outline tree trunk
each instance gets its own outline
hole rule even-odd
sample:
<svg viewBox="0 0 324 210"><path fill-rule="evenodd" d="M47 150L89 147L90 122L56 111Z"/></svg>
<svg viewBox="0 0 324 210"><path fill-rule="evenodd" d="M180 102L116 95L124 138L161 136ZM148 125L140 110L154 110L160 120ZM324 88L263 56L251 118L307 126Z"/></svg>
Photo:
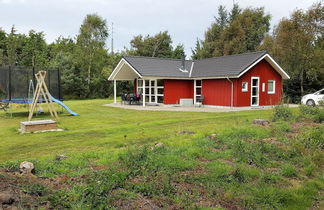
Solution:
<svg viewBox="0 0 324 210"><path fill-rule="evenodd" d="M304 94L304 86L303 88L304 82L304 76L303 78L304 74L304 70L302 68L300 76L300 86L301 96L305 95Z"/></svg>
<svg viewBox="0 0 324 210"><path fill-rule="evenodd" d="M87 78L88 86L90 86L91 74L91 60L88 66L88 77Z"/></svg>

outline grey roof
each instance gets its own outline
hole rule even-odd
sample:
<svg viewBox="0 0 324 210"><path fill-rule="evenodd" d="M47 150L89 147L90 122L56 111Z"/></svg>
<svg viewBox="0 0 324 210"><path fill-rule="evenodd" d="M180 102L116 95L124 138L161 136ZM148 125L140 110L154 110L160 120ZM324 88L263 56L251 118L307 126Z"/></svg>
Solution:
<svg viewBox="0 0 324 210"><path fill-rule="evenodd" d="M183 72L179 70L182 66L182 61L181 59L177 59L155 58L151 57L129 56L125 56L124 59L136 70L143 76L172 77L178 77L185 78L189 77L189 74L191 67L193 61L189 60L185 60L185 68L188 72Z"/></svg>
<svg viewBox="0 0 324 210"><path fill-rule="evenodd" d="M181 59L176 59L154 58L149 57L129 56L125 56L124 58L139 74L143 76L162 77L197 78L210 77L216 77L237 76L255 62L267 53L266 51L260 51L258 52L248 53L226 56L211 58L200 60L186 60L185 65L187 72L185 73L179 70L181 67L182 62ZM193 65L192 71L190 76L191 66Z"/></svg>
<svg viewBox="0 0 324 210"><path fill-rule="evenodd" d="M266 51L259 51L261 52L247 53L234 55L218 57L200 60L195 61L194 68L191 77L212 77L233 76L237 76L255 62L267 53Z"/></svg>

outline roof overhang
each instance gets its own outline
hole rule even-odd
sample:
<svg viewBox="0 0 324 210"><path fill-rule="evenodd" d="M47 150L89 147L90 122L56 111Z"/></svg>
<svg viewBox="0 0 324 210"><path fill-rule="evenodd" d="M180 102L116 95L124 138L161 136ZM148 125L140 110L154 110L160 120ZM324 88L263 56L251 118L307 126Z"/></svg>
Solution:
<svg viewBox="0 0 324 210"><path fill-rule="evenodd" d="M112 81L113 80L133 80L137 78L150 79L177 79L182 80L203 79L214 79L235 78L239 78L255 66L261 61L264 59L280 74L283 79L290 79L289 75L279 66L269 54L265 54L254 62L240 73L239 75L230 75L218 76L196 77L183 77L155 76L151 75L151 76L146 75L145 77L140 74L126 59L122 58L113 71L109 77L108 80ZM190 72L191 73L194 64L192 64Z"/></svg>
<svg viewBox="0 0 324 210"><path fill-rule="evenodd" d="M113 71L110 75L108 79L108 80L112 81L113 80L133 80L137 78L142 78L142 77L138 71L134 68L123 58L122 58Z"/></svg>
<svg viewBox="0 0 324 210"><path fill-rule="evenodd" d="M282 77L282 79L290 79L290 76L279 66L269 54L266 54L260 58L253 63L247 68L238 75L237 78L241 77L244 74L252 68L262 60L264 59L279 73Z"/></svg>

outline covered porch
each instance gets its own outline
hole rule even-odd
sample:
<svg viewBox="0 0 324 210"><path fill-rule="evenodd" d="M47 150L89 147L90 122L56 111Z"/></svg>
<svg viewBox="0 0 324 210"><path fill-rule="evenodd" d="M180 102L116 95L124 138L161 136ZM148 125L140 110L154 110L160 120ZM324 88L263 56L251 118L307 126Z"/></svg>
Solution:
<svg viewBox="0 0 324 210"><path fill-rule="evenodd" d="M113 81L114 104L117 104L117 81L127 81L134 82L133 94L140 98L140 104L144 107L147 105L154 105L163 104L164 100L164 91L163 80L158 78L148 77L144 77L135 69L123 58L118 64L108 79L109 81Z"/></svg>

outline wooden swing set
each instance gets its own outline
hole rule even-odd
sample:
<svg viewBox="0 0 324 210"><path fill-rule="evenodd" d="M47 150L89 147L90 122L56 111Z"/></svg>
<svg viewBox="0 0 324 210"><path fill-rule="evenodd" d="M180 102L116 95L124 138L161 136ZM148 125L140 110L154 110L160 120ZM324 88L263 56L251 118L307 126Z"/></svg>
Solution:
<svg viewBox="0 0 324 210"><path fill-rule="evenodd" d="M58 115L55 108L54 107L51 94L50 94L45 82L46 72L47 71L39 71L39 72L35 74L35 75L37 82L36 88L32 103L30 108L29 113L28 121L31 121L33 117L37 104L38 103L41 96L42 96L46 103L48 107L48 109L50 113L53 118L58 119Z"/></svg>

